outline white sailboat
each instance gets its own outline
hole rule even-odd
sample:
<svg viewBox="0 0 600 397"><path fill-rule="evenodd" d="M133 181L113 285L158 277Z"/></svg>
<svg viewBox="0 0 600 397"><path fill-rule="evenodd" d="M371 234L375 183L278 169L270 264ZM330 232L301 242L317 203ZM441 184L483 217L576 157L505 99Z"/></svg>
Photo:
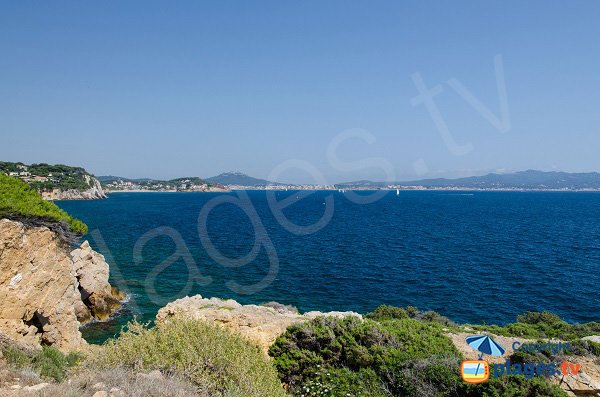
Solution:
<svg viewBox="0 0 600 397"><path fill-rule="evenodd" d="M400 193L399 189L396 189L396 194L398 197Z"/></svg>

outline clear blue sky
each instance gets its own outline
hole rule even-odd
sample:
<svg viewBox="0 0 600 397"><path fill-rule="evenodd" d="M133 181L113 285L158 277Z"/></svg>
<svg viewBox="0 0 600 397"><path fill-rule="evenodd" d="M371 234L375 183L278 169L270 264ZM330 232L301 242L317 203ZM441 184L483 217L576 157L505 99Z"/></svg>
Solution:
<svg viewBox="0 0 600 397"><path fill-rule="evenodd" d="M97 175L166 178L193 175L205 177L236 169L258 177L267 177L278 164L289 159L305 159L331 182L385 177L380 169L371 167L346 170L330 165L326 151L333 138L347 129L362 128L377 138L371 145L355 138L341 143L336 153L343 162L379 156L388 160L399 180L430 176L459 176L484 173L491 170L554 169L569 171L600 171L600 23L600 3L591 1L540 1L456 2L246 1L6 2L0 4L0 159L8 161L63 163L83 166ZM447 82L455 78L498 118L501 113L493 58L500 53L502 60L511 128L503 134ZM456 143L473 145L469 153L457 154L448 149L425 105L410 104L418 92L411 76L418 72L428 88L440 86L443 92L433 99ZM288 171L281 180L311 181L302 171Z"/></svg>

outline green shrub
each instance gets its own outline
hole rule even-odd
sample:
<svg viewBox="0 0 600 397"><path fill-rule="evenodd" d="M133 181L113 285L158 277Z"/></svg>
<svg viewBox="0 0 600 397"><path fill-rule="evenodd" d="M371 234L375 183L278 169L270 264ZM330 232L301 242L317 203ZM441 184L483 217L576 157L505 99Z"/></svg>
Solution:
<svg viewBox="0 0 600 397"><path fill-rule="evenodd" d="M458 353L450 340L443 335L439 325L425 323L412 319L390 319L379 322L351 317L342 318L320 317L309 322L292 326L276 340L269 352L283 382L289 385L295 393L307 388L307 384L322 381L322 376L315 376L315 369L320 368L332 374L332 381L327 385L333 385L354 395L358 393L355 389L363 390L362 395L369 395L377 390L394 390L398 388L394 374L400 370L403 364L411 360L439 355L458 357ZM377 378L371 375L376 374Z"/></svg>
<svg viewBox="0 0 600 397"><path fill-rule="evenodd" d="M480 396L489 397L567 397L567 393L558 386L552 384L543 377L537 376L527 380L524 376L502 376L497 378L491 378L488 382L477 385L472 385L466 386L464 391L459 395L467 397L478 397Z"/></svg>
<svg viewBox="0 0 600 397"><path fill-rule="evenodd" d="M160 322L155 327L150 329L138 323L129 323L127 331L123 332L118 339L110 341L84 363L85 367L92 370L122 367L138 370L159 370L164 373L174 375L192 382L199 390L212 396L284 396L285 394L274 369L257 347L251 345L240 337L218 326L201 321L177 319L171 319L166 322Z"/></svg>
<svg viewBox="0 0 600 397"><path fill-rule="evenodd" d="M52 347L44 346L41 351L34 353L33 355L29 355L14 347L9 347L3 350L3 354L10 366L19 369L29 368L42 377L59 382L65 379L68 370L77 364L81 357L78 353L73 352L66 355Z"/></svg>
<svg viewBox="0 0 600 397"><path fill-rule="evenodd" d="M368 314L364 317L377 321L384 320L409 318L409 316L406 310L402 308L392 306L384 305L380 305L376 310Z"/></svg>
<svg viewBox="0 0 600 397"><path fill-rule="evenodd" d="M33 189L24 182L18 179L10 177L0 173L0 218L5 217L13 218L17 217L39 219L57 223L64 222L67 224L71 232L82 235L87 233L87 226L82 222L71 217L53 203L42 199L39 193Z"/></svg>
<svg viewBox="0 0 600 397"><path fill-rule="evenodd" d="M30 357L20 350L16 348L10 346L5 349L2 352L9 365L14 367L20 369L27 367L31 362Z"/></svg>
<svg viewBox="0 0 600 397"><path fill-rule="evenodd" d="M438 323L401 316L402 312L389 307L381 307L364 320L353 317L344 318L320 317L305 323L291 326L276 341L269 352L282 380L295 396L363 396L368 397L410 396L465 397L494 396L566 396L558 386L553 386L543 378L537 377L528 380L523 377L509 376L491 380L481 385L472 385L462 381L459 371L461 357L449 338L444 335L443 326ZM421 312L411 310L413 317L422 317ZM516 353L513 359L522 360L527 359Z"/></svg>
<svg viewBox="0 0 600 397"><path fill-rule="evenodd" d="M594 322L579 324L574 324L568 323L555 314L546 311L544 312L527 312L517 317L517 322L509 324L505 326L472 325L471 327L477 330L490 332L497 335L522 337L532 339L555 338L567 341L577 340L583 337L600 333L600 323Z"/></svg>
<svg viewBox="0 0 600 397"><path fill-rule="evenodd" d="M299 396L310 397L327 397L350 396L379 397L387 397L385 391L378 375L371 368L364 368L357 371L352 371L346 368L317 368L313 375L309 376L302 386L295 389L295 394Z"/></svg>

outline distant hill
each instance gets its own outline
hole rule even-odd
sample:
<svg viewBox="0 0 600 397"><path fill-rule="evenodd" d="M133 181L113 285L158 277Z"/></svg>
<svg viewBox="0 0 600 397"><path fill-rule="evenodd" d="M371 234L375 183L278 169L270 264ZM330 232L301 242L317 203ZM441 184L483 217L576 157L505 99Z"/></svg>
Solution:
<svg viewBox="0 0 600 397"><path fill-rule="evenodd" d="M100 199L105 197L99 182L94 176L81 167L74 167L61 164L57 164L53 165L44 163L40 163L28 165L20 162L15 163L11 162L0 162L0 172L12 177L20 179L25 182L34 189L41 193L44 198L54 200L87 199Z"/></svg>
<svg viewBox="0 0 600 397"><path fill-rule="evenodd" d="M227 189L221 184L210 182L198 177L182 177L169 180L162 180L146 178L139 178L135 179L113 176L102 176L98 178L105 189L110 192L121 191L172 191L195 192L218 191L226 191Z"/></svg>
<svg viewBox="0 0 600 397"><path fill-rule="evenodd" d="M216 183L227 186L228 185L252 186L282 185L279 183L273 182L262 179L251 177L243 173L237 172L227 172L213 177L207 178L205 180L212 183Z"/></svg>
<svg viewBox="0 0 600 397"><path fill-rule="evenodd" d="M338 184L338 186L349 187L353 186L368 187L382 187L390 185L409 186L421 186L431 188L461 188L484 189L531 189L535 190L550 189L569 189L573 190L582 189L600 189L600 173L595 172L585 173L567 173L569 172L527 170L518 172L503 174L491 173L481 176L476 176L453 179L442 178L418 180L388 183L390 182L381 182L361 181Z"/></svg>

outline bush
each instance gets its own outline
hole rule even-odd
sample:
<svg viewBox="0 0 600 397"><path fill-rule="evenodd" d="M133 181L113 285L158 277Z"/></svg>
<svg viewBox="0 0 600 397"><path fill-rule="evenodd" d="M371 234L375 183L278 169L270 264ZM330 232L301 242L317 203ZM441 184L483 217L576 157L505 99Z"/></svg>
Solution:
<svg viewBox="0 0 600 397"><path fill-rule="evenodd" d="M380 305L376 310L371 313L367 314L365 317L376 321L394 319L399 319L408 318L409 316L405 309L386 305Z"/></svg>
<svg viewBox="0 0 600 397"><path fill-rule="evenodd" d="M379 307L368 319L320 317L306 323L291 326L276 341L269 352L282 380L295 396L360 396L371 397L408 396L469 397L488 396L565 396L564 392L541 377L530 379L517 376L507 376L489 381L481 385L472 385L462 381L459 371L461 356L452 343L443 333L443 326L439 324L402 316L402 312L391 307ZM418 311L412 311L414 317L421 317ZM526 358L515 355L516 360Z"/></svg>
<svg viewBox="0 0 600 397"><path fill-rule="evenodd" d="M67 355L52 347L44 346L41 351L37 352L31 356L14 347L9 347L2 351L9 365L18 369L25 369L29 368L44 378L53 380L59 382L65 379L68 370L76 365L81 357L78 353L71 352Z"/></svg>
<svg viewBox="0 0 600 397"><path fill-rule="evenodd" d="M177 319L158 323L152 330L136 322L128 324L128 330L122 333L118 339L110 341L84 363L85 368L92 370L122 367L145 371L156 370L188 380L196 386L198 392L214 396L284 396L285 394L274 369L257 347L251 345L240 337L229 332L218 326L201 321Z"/></svg>
<svg viewBox="0 0 600 397"><path fill-rule="evenodd" d="M566 392L562 390L559 386L551 384L543 377L537 376L527 380L524 376L504 376L496 378L491 378L488 382L478 385L468 385L461 396L470 397L478 397L480 396L489 397L567 397Z"/></svg>
<svg viewBox="0 0 600 397"><path fill-rule="evenodd" d="M363 395L370 395L376 390L395 390L399 388L393 375L409 360L439 355L447 355L458 357L458 353L449 339L442 334L439 325L423 323L409 318L385 320L379 323L368 319L364 320L354 317L347 317L342 319L330 317L319 317L309 322L292 326L276 340L269 352L283 382L289 385L293 391L298 392L305 389L308 383L322 382L324 376L314 369L319 368L331 374L332 379L328 384L344 390L361 389ZM357 390L351 390L350 394L357 394Z"/></svg>
<svg viewBox="0 0 600 397"><path fill-rule="evenodd" d="M600 323L594 322L579 324L572 324L568 323L555 314L546 311L544 312L527 312L521 315L517 316L517 322L509 324L505 326L489 326L473 325L472 328L483 331L487 331L498 335L509 336L516 336L533 339L555 338L567 341L572 341L577 340L583 337L600 333Z"/></svg>
<svg viewBox="0 0 600 397"><path fill-rule="evenodd" d="M24 182L18 179L7 176L0 173L0 217L33 219L59 223L63 222L67 224L71 232L77 234L82 235L87 233L87 226L82 222L71 217L53 203L45 200L33 189Z"/></svg>

